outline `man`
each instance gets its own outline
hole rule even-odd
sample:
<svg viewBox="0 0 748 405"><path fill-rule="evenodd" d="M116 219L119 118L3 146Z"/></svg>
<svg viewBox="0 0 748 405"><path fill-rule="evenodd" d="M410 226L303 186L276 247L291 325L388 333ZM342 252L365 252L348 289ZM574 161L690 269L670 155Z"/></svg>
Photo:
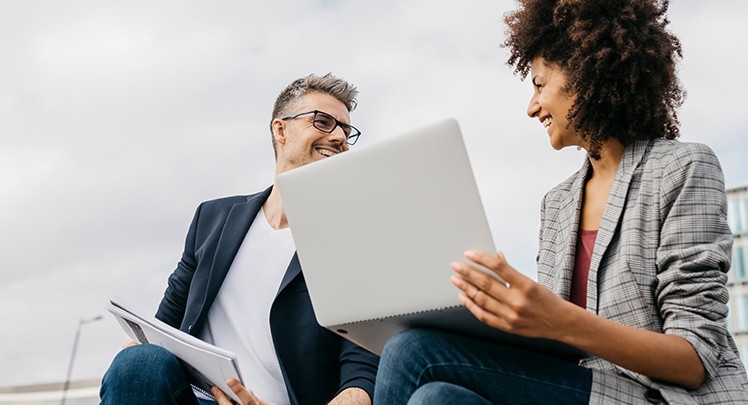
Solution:
<svg viewBox="0 0 748 405"><path fill-rule="evenodd" d="M231 388L240 393L244 403L316 404L328 402L338 404L370 404L378 359L375 355L321 327L316 321L278 190L272 187L254 195L229 197L202 203L197 210L187 235L183 256L171 276L156 317L164 322L220 347L236 352L247 389L231 381ZM288 170L347 151L361 133L350 124L350 113L356 106L357 89L345 81L328 74L323 76L311 75L294 81L277 97L270 126L276 159L276 176ZM213 403L205 393L194 392L177 359L162 348L152 345L133 345L118 353L103 379L101 391L102 404L118 403L151 403L206 404ZM319 213L340 220L340 211L331 206L331 212ZM225 397L219 392L218 396L224 403Z"/></svg>

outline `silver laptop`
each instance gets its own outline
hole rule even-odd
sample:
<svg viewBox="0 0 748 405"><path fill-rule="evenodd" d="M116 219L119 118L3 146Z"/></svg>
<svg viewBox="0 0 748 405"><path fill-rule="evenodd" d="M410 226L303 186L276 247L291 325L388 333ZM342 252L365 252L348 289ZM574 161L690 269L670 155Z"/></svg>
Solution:
<svg viewBox="0 0 748 405"><path fill-rule="evenodd" d="M574 350L557 342L522 338L502 333L479 322L462 306L458 298L459 290L450 283L451 261L464 260L463 252L468 249L496 251L457 121L448 119L429 126L289 171L279 176L278 183L315 313L319 324L379 355L386 341L397 332L411 327L432 327L544 350L569 352Z"/></svg>

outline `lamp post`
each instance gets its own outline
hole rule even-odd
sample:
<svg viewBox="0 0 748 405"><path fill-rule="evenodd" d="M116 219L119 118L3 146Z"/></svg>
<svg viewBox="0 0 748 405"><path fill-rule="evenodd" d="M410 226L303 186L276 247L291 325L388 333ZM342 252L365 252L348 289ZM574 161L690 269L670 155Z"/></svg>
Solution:
<svg viewBox="0 0 748 405"><path fill-rule="evenodd" d="M104 316L100 315L88 319L80 318L78 323L75 337L70 359L69 364L67 375L63 388L62 393L61 405L65 405L66 396L70 383L74 361L76 353L81 331L82 326L86 324L101 320Z"/></svg>

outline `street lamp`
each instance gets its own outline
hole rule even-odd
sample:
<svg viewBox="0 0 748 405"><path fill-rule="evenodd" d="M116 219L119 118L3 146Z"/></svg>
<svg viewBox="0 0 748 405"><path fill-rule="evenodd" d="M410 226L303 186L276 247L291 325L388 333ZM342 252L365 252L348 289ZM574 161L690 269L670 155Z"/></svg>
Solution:
<svg viewBox="0 0 748 405"><path fill-rule="evenodd" d="M65 404L67 390L68 390L71 378L74 361L76 353L81 331L82 326L86 324L101 320L103 318L102 314L94 317L86 319L80 318L78 323L75 337L71 355L66 379L63 387L62 394L61 405Z"/></svg>

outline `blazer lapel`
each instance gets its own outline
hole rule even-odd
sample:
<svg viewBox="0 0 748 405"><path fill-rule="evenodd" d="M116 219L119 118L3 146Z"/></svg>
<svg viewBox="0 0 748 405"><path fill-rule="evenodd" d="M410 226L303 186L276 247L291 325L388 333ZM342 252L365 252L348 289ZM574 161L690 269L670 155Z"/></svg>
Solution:
<svg viewBox="0 0 748 405"><path fill-rule="evenodd" d="M226 220L218 242L208 282L208 290L200 312L201 315L212 304L251 225L272 190L272 186L263 192L255 195L247 200L247 202L235 204L232 208Z"/></svg>
<svg viewBox="0 0 748 405"><path fill-rule="evenodd" d="M585 158L582 168L577 172L577 176L573 183L569 192L564 195L558 215L559 230L558 235L560 235L557 245L560 247L560 252L556 256L556 261L555 268L560 270L555 272L554 281L554 292L560 296L567 299L570 297L571 283L575 261L575 253L578 230L579 219L581 214L581 208L583 187L590 165L589 160Z"/></svg>
<svg viewBox="0 0 748 405"><path fill-rule="evenodd" d="M606 204L595 242L590 264L587 291L587 309L597 313L598 307L598 273L602 259L612 240L625 207L625 202L633 175L642 159L650 141L637 141L626 147L618 168L613 186Z"/></svg>
<svg viewBox="0 0 748 405"><path fill-rule="evenodd" d="M294 253L290 263L278 289L276 296L277 297L281 292L295 277L301 273L301 268L300 263L298 257L298 253Z"/></svg>

